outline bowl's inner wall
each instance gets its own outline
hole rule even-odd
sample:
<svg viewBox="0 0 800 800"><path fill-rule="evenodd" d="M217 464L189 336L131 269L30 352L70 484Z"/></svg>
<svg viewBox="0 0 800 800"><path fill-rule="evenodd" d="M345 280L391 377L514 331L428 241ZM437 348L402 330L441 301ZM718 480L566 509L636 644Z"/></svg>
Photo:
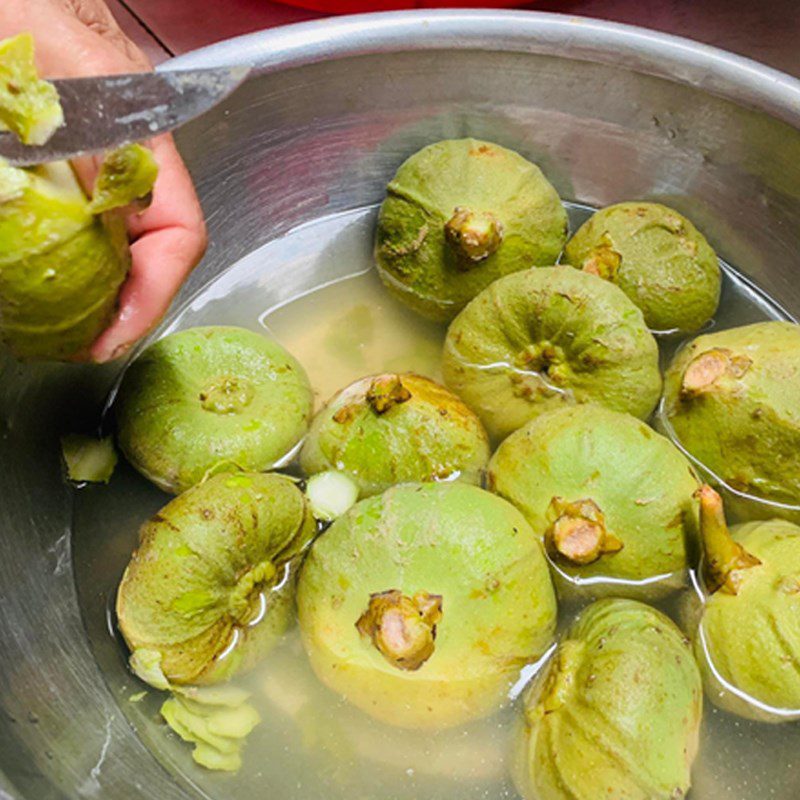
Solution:
<svg viewBox="0 0 800 800"><path fill-rule="evenodd" d="M224 105L182 130L177 138L198 185L213 244L182 292L184 300L253 248L316 216L380 201L386 181L407 155L434 139L472 135L512 147L539 164L564 198L596 205L636 198L661 200L690 215L726 260L737 266L795 315L800 314L800 286L794 278L794 261L800 249L800 130L689 86L616 68L551 56L464 50L445 50L347 58L254 77ZM0 650L0 767L21 796L38 800L63 797L157 798L165 800L190 796L148 755L108 693L87 645L76 601L69 551L70 497L60 478L57 435L96 415L115 369L18 365L0 362L0 611L4 645Z"/></svg>

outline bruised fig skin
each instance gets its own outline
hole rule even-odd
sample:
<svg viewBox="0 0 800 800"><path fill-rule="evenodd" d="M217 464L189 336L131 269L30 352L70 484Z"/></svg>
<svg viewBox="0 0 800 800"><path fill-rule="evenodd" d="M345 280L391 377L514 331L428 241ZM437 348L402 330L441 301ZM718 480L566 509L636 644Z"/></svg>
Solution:
<svg viewBox="0 0 800 800"><path fill-rule="evenodd" d="M687 561L687 550L697 533L697 503L693 496L699 484L688 461L672 443L637 419L593 404L570 406L544 414L509 436L498 448L488 466L488 487L520 509L537 535L543 537L550 557L560 572L579 585L581 581L609 578L631 584L614 583L614 593L636 596L667 590L682 583ZM589 587L596 593L599 585Z"/></svg>
<svg viewBox="0 0 800 800"><path fill-rule="evenodd" d="M709 485L701 489L701 528L704 550L703 576L706 595L694 640L695 653L702 670L708 696L715 705L740 716L767 722L784 722L800 718L800 559L800 527L781 519L745 523L728 529L720 497Z"/></svg>
<svg viewBox="0 0 800 800"><path fill-rule="evenodd" d="M314 418L301 452L301 466L307 476L333 469L346 473L358 484L361 497L376 494L397 483L452 480L456 479L478 484L490 454L487 434L475 414L456 396L432 380L412 373L378 375L360 379L337 394Z"/></svg>
<svg viewBox="0 0 800 800"><path fill-rule="evenodd" d="M542 413L569 404L593 402L646 419L657 402L661 386L657 343L645 326L641 313L617 287L592 275L565 267L549 267L521 271L496 281L473 300L450 325L444 346L443 373L446 385L479 415L490 435L498 441Z"/></svg>
<svg viewBox="0 0 800 800"><path fill-rule="evenodd" d="M702 685L687 639L668 617L648 606L632 600L603 599L586 608L570 628L547 666L537 677L525 701L524 723L518 733L514 781L524 800L595 800L608 797L629 800L678 800L687 796L691 784L690 769L697 751L702 709Z"/></svg>
<svg viewBox="0 0 800 800"><path fill-rule="evenodd" d="M316 541L304 563L298 585L298 611L303 642L313 668L322 682L370 715L398 727L434 729L458 725L491 713L502 705L522 666L541 656L552 641L556 618L556 601L541 545L519 512L503 500L474 486L458 482L441 484L404 484L357 503Z"/></svg>
<svg viewBox="0 0 800 800"><path fill-rule="evenodd" d="M116 609L121 631L132 653L157 653L163 675L170 684L214 684L251 668L277 640L291 619L291 581L286 571L315 535L316 527L301 491L290 478L275 474L241 473L215 476L172 500L141 528L138 547L125 572L118 591Z"/></svg>
<svg viewBox="0 0 800 800"><path fill-rule="evenodd" d="M663 332L692 332L701 328L715 313L719 303L721 275L717 256L705 238L690 221L676 211L662 204L643 202L625 202L601 209L582 225L567 244L564 253L564 263L613 282L642 310L645 321L652 330Z"/></svg>
<svg viewBox="0 0 800 800"><path fill-rule="evenodd" d="M439 321L449 321L479 292L499 277L529 267L554 263L560 254L567 236L567 215L555 190L536 166L511 150L492 143L473 139L445 140L429 145L410 157L400 168L387 188L387 195L379 215L375 251L379 272L386 286L399 299L424 316Z"/></svg>
<svg viewBox="0 0 800 800"><path fill-rule="evenodd" d="M178 494L217 471L269 470L297 444L305 433L311 415L313 399L308 379L301 365L275 341L243 328L211 326L192 328L166 336L145 350L125 373L115 405L119 445L132 465L162 490Z"/></svg>
<svg viewBox="0 0 800 800"><path fill-rule="evenodd" d="M677 353L665 376L663 416L678 441L691 455L734 490L779 503L797 504L800 497L800 393L800 328L793 323L770 321L726 330L698 337ZM784 513L777 508L769 511L778 515Z"/></svg>

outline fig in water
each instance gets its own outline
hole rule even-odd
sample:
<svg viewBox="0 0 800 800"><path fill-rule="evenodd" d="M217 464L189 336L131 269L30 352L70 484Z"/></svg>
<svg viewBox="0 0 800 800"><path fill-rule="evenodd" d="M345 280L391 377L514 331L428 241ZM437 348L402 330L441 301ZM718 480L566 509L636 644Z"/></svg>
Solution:
<svg viewBox="0 0 800 800"><path fill-rule="evenodd" d="M459 398L435 382L419 375L405 373L379 375L358 380L337 394L314 419L301 453L301 464L306 475L333 469L345 472L357 482L362 497L378 493L396 483L459 479L478 484L490 453L487 434L477 417Z"/></svg>
<svg viewBox="0 0 800 800"><path fill-rule="evenodd" d="M541 656L553 639L557 605L541 545L520 513L504 500L467 483L402 484L356 504L318 539L304 563L298 585L298 609L303 642L317 676L328 686L373 717L404 728L440 728L454 726L493 712L502 704L521 667Z"/></svg>
<svg viewBox="0 0 800 800"><path fill-rule="evenodd" d="M168 684L214 684L250 668L272 647L287 626L291 616L291 570L293 563L315 534L316 526L301 491L290 478L275 474L241 473L233 475L218 475L174 498L141 528L138 547L125 571L118 591L116 608L120 629L132 653L132 663L149 665L148 673L161 674ZM152 682L159 688L167 688L160 680ZM137 673L148 679L141 668Z"/></svg>
<svg viewBox="0 0 800 800"><path fill-rule="evenodd" d="M222 471L243 470L264 471L273 467L295 447L306 432L314 399L303 367L275 341L245 329L231 327L197 327L168 335L147 349L130 367L123 378L116 404L119 445L133 466L163 490L178 493L201 481L205 476Z"/></svg>
<svg viewBox="0 0 800 800"><path fill-rule="evenodd" d="M800 326L786 322L773 321L753 324L698 337L678 353L665 376L664 420L682 446L720 480L735 490L767 500L788 504L800 503Z"/></svg>
<svg viewBox="0 0 800 800"><path fill-rule="evenodd" d="M443 371L446 384L476 412L493 438L501 439L541 413L567 404L593 402L643 418L650 414L658 399L661 385L657 345L638 310L619 288L593 275L565 267L530 269L499 279L475 298L450 325L444 346Z"/></svg>
<svg viewBox="0 0 800 800"><path fill-rule="evenodd" d="M727 528L721 497L708 485L701 489L701 530L704 549L704 580L706 596L695 638L695 651L703 672L709 698L718 706L741 716L769 722L779 722L800 718L800 527L781 519L751 522Z"/></svg>
<svg viewBox="0 0 800 800"><path fill-rule="evenodd" d="M63 124L63 113L55 87L50 83L39 78L34 61L34 40L28 32L0 41L0 130L8 130L15 134L24 145L42 145L51 137L55 130Z"/></svg>
<svg viewBox="0 0 800 800"><path fill-rule="evenodd" d="M567 217L556 192L538 168L515 152L492 143L471 139L441 141L424 148L406 160L390 183L379 215L375 255L384 284L402 301L426 317L442 321L451 320L467 302L498 277L523 269L556 262L567 236Z"/></svg>
<svg viewBox="0 0 800 800"><path fill-rule="evenodd" d="M603 798L634 800L677 800L686 796L690 786L690 768L697 751L702 709L702 684L688 641L670 619L653 608L632 600L604 599L586 608L568 631L547 667L539 674L526 699L524 724L519 733L515 775L518 789L526 800L596 800Z"/></svg>
<svg viewBox="0 0 800 800"><path fill-rule="evenodd" d="M566 263L615 283L642 310L646 324L653 330L665 332L698 330L713 317L719 303L721 276L717 256L704 237L690 221L673 209L656 203L626 202L601 209L582 225L567 244L564 255Z"/></svg>
<svg viewBox="0 0 800 800"><path fill-rule="evenodd" d="M699 484L689 463L671 442L634 417L591 404L564 407L538 417L503 441L489 463L488 486L520 509L537 535L542 538L558 573L575 586L588 585L594 591L604 578L613 580L615 593L633 595L650 594L682 584L687 563L687 543L697 536L697 504L693 496Z"/></svg>

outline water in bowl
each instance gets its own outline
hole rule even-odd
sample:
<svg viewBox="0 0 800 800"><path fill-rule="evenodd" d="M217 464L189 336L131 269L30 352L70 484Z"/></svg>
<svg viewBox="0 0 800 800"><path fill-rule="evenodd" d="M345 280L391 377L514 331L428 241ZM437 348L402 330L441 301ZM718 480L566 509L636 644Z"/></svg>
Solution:
<svg viewBox="0 0 800 800"><path fill-rule="evenodd" d="M108 487L89 487L76 493L73 528L75 572L84 619L94 652L121 710L162 764L193 793L212 800L272 798L276 800L453 800L517 798L507 769L519 700L492 717L463 728L438 732L403 731L374 721L320 685L309 668L296 629L291 631L257 670L243 680L264 720L248 738L242 771L234 775L209 773L191 762L190 748L166 727L158 713L164 696L152 690L141 696L144 686L125 670L126 650L115 628L112 608L116 585L135 546L138 526L169 499L123 463ZM414 371L439 379L439 359L445 326L421 320L385 292L372 266L372 235L376 209L366 208L314 221L255 251L211 283L176 315L170 329L209 324L236 324L274 336L305 365L319 404L356 378L382 371ZM765 797L787 800L800 796L800 725L774 726L745 721L720 711L707 702L691 797L697 800L746 800ZM721 306L712 327L717 329L786 316L779 307L726 265ZM692 592L690 588L661 607L678 619ZM572 230L586 218L591 209L570 206ZM663 360L667 361L681 341L661 339ZM567 626L578 607L561 605L560 625ZM512 693L516 698L533 672L527 668Z"/></svg>

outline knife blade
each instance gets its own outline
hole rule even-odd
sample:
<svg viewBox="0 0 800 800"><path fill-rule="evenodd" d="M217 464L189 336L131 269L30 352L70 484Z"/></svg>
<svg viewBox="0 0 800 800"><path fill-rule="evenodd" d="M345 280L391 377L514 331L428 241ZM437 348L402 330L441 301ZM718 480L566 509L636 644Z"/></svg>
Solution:
<svg viewBox="0 0 800 800"><path fill-rule="evenodd" d="M221 101L243 82L250 70L247 66L179 70L59 80L52 81L58 91L64 113L64 123L44 146L23 146L13 133L0 132L0 155L14 166L24 166L65 159L107 150L130 142L139 141L176 128L207 111Z"/></svg>

